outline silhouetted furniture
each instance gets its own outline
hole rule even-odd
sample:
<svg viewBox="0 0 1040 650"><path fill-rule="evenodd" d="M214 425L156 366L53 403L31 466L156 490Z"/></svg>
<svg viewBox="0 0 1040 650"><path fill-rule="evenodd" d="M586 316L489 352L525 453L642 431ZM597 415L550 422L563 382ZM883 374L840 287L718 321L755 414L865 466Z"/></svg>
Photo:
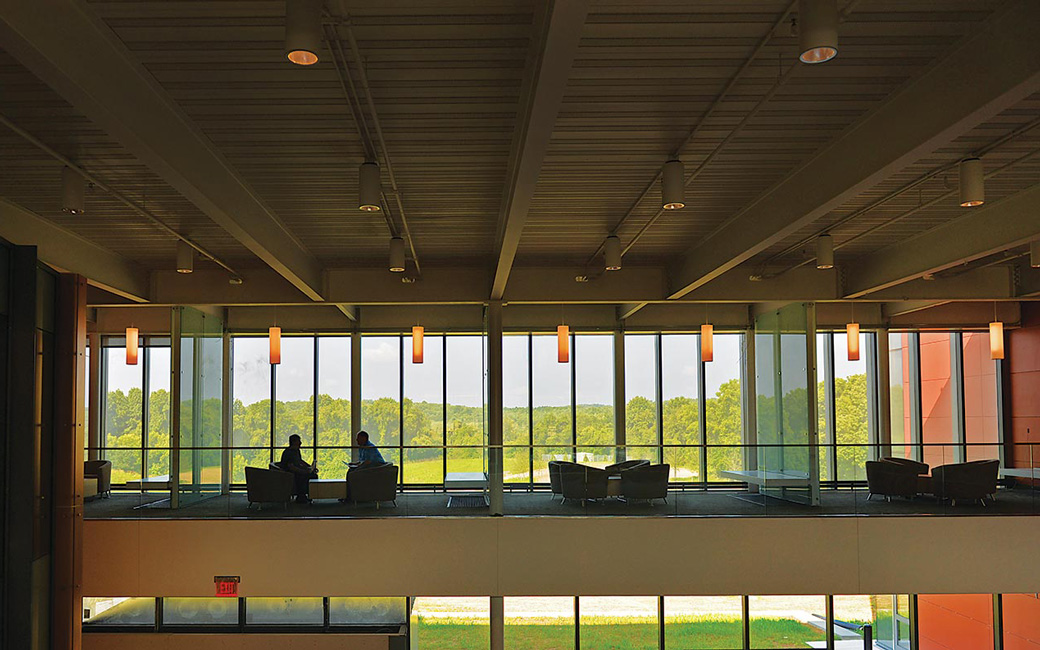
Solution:
<svg viewBox="0 0 1040 650"><path fill-rule="evenodd" d="M635 499L652 501L659 498L667 503L668 483L670 472L670 464L648 465L650 464L631 468L621 472L621 494L627 500Z"/></svg>
<svg viewBox="0 0 1040 650"><path fill-rule="evenodd" d="M110 495L111 489L111 471L112 465L110 461L106 460L89 460L84 462L84 478L92 478L97 480L97 489L96 494L106 497Z"/></svg>
<svg viewBox="0 0 1040 650"><path fill-rule="evenodd" d="M984 506L986 497L992 498L997 490L999 460L979 460L962 463L942 465L932 469L932 492L939 500L950 499L954 506L958 500L980 501Z"/></svg>
<svg viewBox="0 0 1040 650"><path fill-rule="evenodd" d="M910 499L917 495L919 491L919 478L920 464L914 461L901 462L905 459L886 459L865 462L868 487L868 501L875 495L883 496L886 500L890 501L892 496L898 496ZM927 465L924 465L924 471L927 472Z"/></svg>
<svg viewBox="0 0 1040 650"><path fill-rule="evenodd" d="M375 502L378 510L379 503L388 501L393 502L396 508L396 495L398 474L399 468L391 463L382 463L384 464L353 468L347 472L348 497L355 505L360 502Z"/></svg>
<svg viewBox="0 0 1040 650"><path fill-rule="evenodd" d="M609 473L603 469L577 464L568 464L560 468L561 493L564 502L568 499L575 499L580 500L584 503L589 500L604 499L607 495Z"/></svg>
<svg viewBox="0 0 1040 650"><path fill-rule="evenodd" d="M623 471L639 467L649 466L652 462L650 460L642 459L633 459L606 466L604 470L613 475L618 475Z"/></svg>
<svg viewBox="0 0 1040 650"><path fill-rule="evenodd" d="M548 466L552 496L550 497L553 499L558 495L562 496L561 469L566 466L572 466L581 467L575 462L554 460L548 462Z"/></svg>
<svg viewBox="0 0 1040 650"><path fill-rule="evenodd" d="M264 503L281 503L285 508L291 499L293 490L293 475L273 466L267 469L245 466L248 507L256 502L261 510Z"/></svg>

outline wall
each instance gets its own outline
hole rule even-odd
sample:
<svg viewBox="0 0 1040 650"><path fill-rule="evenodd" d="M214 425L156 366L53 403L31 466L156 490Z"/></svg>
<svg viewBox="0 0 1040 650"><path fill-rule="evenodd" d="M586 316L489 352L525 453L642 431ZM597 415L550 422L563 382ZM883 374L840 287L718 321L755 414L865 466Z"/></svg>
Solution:
<svg viewBox="0 0 1040 650"><path fill-rule="evenodd" d="M986 594L955 594L927 595L921 594L918 599L918 626L920 637L919 650L958 650L969 647L973 650L983 650L994 647L993 616L993 596Z"/></svg>
<svg viewBox="0 0 1040 650"><path fill-rule="evenodd" d="M1040 650L1040 597L1034 593L1029 594L1004 594L1003 602L1004 650Z"/></svg>
<svg viewBox="0 0 1040 650"><path fill-rule="evenodd" d="M692 518L558 518L554 517L259 520L101 520L85 522L83 594L87 596L212 596L214 575L240 575L242 596L316 596L649 595L945 593L1029 593L1040 583L1040 563L1035 561L1035 545L1023 542L1040 537L1040 517L962 517ZM984 570L963 570L969 557L984 563Z"/></svg>
<svg viewBox="0 0 1040 650"><path fill-rule="evenodd" d="M1022 310L1023 327L1011 331L1008 335L1007 355L1010 381L1010 442L1016 443L1010 451L1010 465L1017 467L1040 466L1040 389L1040 303L1024 303ZM1029 443L1036 446L1024 446L1019 443Z"/></svg>

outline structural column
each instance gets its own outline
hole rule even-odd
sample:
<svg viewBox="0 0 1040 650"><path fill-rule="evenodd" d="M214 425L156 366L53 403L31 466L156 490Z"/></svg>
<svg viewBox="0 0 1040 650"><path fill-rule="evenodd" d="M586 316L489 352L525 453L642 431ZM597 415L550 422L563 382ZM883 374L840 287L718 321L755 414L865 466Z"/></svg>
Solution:
<svg viewBox="0 0 1040 650"><path fill-rule="evenodd" d="M87 400L88 404L87 442L88 460L96 460L100 458L100 434L102 418L101 395L101 375L102 357L104 353L101 343L101 335L95 332L88 335L89 341L90 353L87 388L89 392Z"/></svg>
<svg viewBox="0 0 1040 650"><path fill-rule="evenodd" d="M892 455L891 445L892 439L891 406L890 356L889 345L889 333L887 328L878 328L875 338L876 344L877 373L876 377L877 391L877 458L887 457Z"/></svg>
<svg viewBox="0 0 1040 650"><path fill-rule="evenodd" d="M490 596L490 650L504 650L504 600L502 596Z"/></svg>
<svg viewBox="0 0 1040 650"><path fill-rule="evenodd" d="M489 424L488 449L489 486L490 494L490 515L500 517L503 513L503 409L502 342L503 329L502 322L502 301L489 301L487 309L488 364L488 420Z"/></svg>
<svg viewBox="0 0 1040 650"><path fill-rule="evenodd" d="M626 447L627 442L626 423L625 363L625 342L623 328L619 322L613 334L614 376L613 383L614 401L615 457L615 462L619 463L625 461L627 456Z"/></svg>

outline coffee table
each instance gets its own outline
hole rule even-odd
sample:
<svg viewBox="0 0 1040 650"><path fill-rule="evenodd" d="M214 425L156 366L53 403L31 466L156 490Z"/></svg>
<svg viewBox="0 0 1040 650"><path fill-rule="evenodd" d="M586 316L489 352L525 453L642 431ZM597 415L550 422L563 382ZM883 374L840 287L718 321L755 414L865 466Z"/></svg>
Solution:
<svg viewBox="0 0 1040 650"><path fill-rule="evenodd" d="M482 472L450 472L445 475L444 482L444 486L445 490L463 490L467 489L480 492L484 500L485 505L489 505L488 494L488 478L486 473ZM448 506L451 506L453 495L449 495Z"/></svg>
<svg viewBox="0 0 1040 650"><path fill-rule="evenodd" d="M309 492L309 496L312 500L321 499L346 499L347 495L347 483L345 479L310 479L308 488Z"/></svg>

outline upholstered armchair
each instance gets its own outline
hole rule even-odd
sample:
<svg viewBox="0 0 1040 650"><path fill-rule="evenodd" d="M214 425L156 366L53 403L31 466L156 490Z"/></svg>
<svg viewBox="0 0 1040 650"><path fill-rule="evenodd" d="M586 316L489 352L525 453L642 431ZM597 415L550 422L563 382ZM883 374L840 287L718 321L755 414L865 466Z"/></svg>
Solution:
<svg viewBox="0 0 1040 650"><path fill-rule="evenodd" d="M660 498L667 503L668 483L670 472L670 464L651 465L647 464L640 466L634 467L621 472L621 495L628 500L646 500L652 503L654 499Z"/></svg>
<svg viewBox="0 0 1040 650"><path fill-rule="evenodd" d="M349 470L347 474L348 492L349 498L355 505L360 502L375 502L378 510L380 502L392 502L396 508L396 500L397 484L399 468L391 463L384 463L379 465L359 467Z"/></svg>
<svg viewBox="0 0 1040 650"><path fill-rule="evenodd" d="M981 502L983 506L987 497L992 498L997 490L999 460L981 460L938 466L932 470L932 491L938 499L951 499L953 506L958 500L968 500Z"/></svg>
<svg viewBox="0 0 1040 650"><path fill-rule="evenodd" d="M914 497L918 492L918 468L911 464L884 459L879 461L866 461L866 472L868 487L868 501L875 495L883 496L886 500L890 501L892 496L901 496L909 499Z"/></svg>
<svg viewBox="0 0 1040 650"><path fill-rule="evenodd" d="M641 459L633 459L606 466L604 469L611 475L617 475L624 471L635 468L647 466L651 464L651 460Z"/></svg>
<svg viewBox="0 0 1040 650"><path fill-rule="evenodd" d="M248 507L256 502L261 510L264 503L280 503L287 508L287 504L291 500L294 483L292 474L281 470L272 464L268 469L252 467L245 467Z"/></svg>
<svg viewBox="0 0 1040 650"><path fill-rule="evenodd" d="M561 467L561 492L564 502L568 499L576 499L585 502L589 500L606 498L609 473L603 469L577 464L571 464Z"/></svg>
<svg viewBox="0 0 1040 650"><path fill-rule="evenodd" d="M548 462L548 468L552 495L551 499L558 495L562 496L562 489L561 476L562 468L566 466L579 466L578 464L568 461L553 460Z"/></svg>

